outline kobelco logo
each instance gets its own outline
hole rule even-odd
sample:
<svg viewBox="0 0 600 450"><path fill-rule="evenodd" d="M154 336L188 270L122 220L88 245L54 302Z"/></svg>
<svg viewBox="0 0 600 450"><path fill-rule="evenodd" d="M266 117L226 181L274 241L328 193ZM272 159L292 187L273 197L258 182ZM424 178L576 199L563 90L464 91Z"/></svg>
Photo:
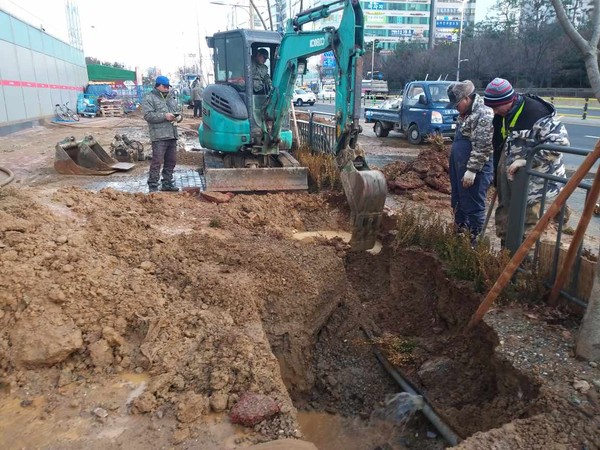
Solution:
<svg viewBox="0 0 600 450"><path fill-rule="evenodd" d="M319 38L311 39L309 45L312 49L312 47L323 46L325 45L325 38L323 37L321 38Z"/></svg>

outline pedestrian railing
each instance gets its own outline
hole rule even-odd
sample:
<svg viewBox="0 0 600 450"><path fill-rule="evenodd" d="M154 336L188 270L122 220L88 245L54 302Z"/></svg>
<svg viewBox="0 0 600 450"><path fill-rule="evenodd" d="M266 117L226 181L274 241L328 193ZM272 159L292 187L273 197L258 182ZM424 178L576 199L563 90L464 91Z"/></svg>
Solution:
<svg viewBox="0 0 600 450"><path fill-rule="evenodd" d="M540 206L540 217L542 217L547 206L546 193L550 180L564 186L570 178L539 172L533 168L533 162L536 155L543 150L549 150L572 155L587 156L592 150L561 146L553 144L543 144L535 147L529 152L525 168L517 170L511 188L511 200L508 209L508 221L506 237L506 247L512 254L517 251L524 239L528 189L532 177L537 177L543 179L543 194ZM557 227L555 240L553 245L551 261L547 260L548 251L542 255L542 236L537 240L532 259L533 267L539 268L544 264L551 276L543 282L549 287L553 286L559 270L564 251L561 243L564 239L568 215L566 202L555 221ZM584 242L582 241L577 251L576 261L571 271L570 282L566 283L564 289L560 292L563 297L576 304L585 307L588 299L582 297L580 286L581 278L584 247ZM585 192L585 199L587 200L591 186L591 182L583 181L577 187Z"/></svg>
<svg viewBox="0 0 600 450"><path fill-rule="evenodd" d="M336 116L332 113L310 111L308 120L297 120L299 144L308 146L313 153L333 153L335 144L335 124L332 119ZM323 123L323 120L328 120L332 123ZM317 120L319 118L322 120Z"/></svg>

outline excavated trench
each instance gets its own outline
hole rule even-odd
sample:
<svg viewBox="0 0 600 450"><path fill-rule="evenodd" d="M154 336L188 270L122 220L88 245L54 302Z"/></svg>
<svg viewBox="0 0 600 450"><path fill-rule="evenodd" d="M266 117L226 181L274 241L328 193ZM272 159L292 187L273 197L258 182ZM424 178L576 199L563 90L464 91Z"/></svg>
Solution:
<svg viewBox="0 0 600 450"><path fill-rule="evenodd" d="M403 390L391 374L375 357L374 350L378 351L399 375L425 398L437 416L462 440L477 432L491 429L531 414L540 391L535 382L495 355L496 334L484 323L470 336L463 330L479 300L467 283L456 283L447 276L440 261L432 255L414 248L396 252L385 246L378 255L348 254L344 261L345 273L339 275L348 285L347 295L342 299L331 299L335 306L303 348L295 348L289 343L271 338L271 346L280 363L282 374L295 406L299 409L299 420L306 439L315 442L320 449L337 448L357 449L374 448L444 448L450 445L420 411L390 411L385 401ZM288 359L293 354L304 355L308 364L299 371L297 358ZM391 407L408 409L405 403Z"/></svg>
<svg viewBox="0 0 600 450"><path fill-rule="evenodd" d="M57 449L68 438L72 448L101 448L145 448L183 444L200 448L236 448L231 438L247 444L284 437L312 439L320 449L444 448L446 442L422 414L383 408L386 399L402 390L373 354L375 347L422 393L442 419L462 438L533 414L539 387L494 354L496 336L484 323L472 334L464 335L464 327L480 299L470 290L470 284L451 281L436 258L418 249L395 251L385 239L381 252L352 254L340 239L292 239L296 231L339 230L349 223L343 196L290 195L236 196L224 205L202 202L192 195L133 195L109 189L96 193L69 186L52 192L17 190L3 196L0 206L0 330L0 400L26 408L27 433L13 412L0 410L0 421L10 433L0 436L2 448L40 447ZM235 431L220 429L235 404L248 392L266 395L280 406L280 414L253 427L243 428L244 436L233 438ZM124 398L101 392L118 385ZM143 380L131 385L131 374Z"/></svg>

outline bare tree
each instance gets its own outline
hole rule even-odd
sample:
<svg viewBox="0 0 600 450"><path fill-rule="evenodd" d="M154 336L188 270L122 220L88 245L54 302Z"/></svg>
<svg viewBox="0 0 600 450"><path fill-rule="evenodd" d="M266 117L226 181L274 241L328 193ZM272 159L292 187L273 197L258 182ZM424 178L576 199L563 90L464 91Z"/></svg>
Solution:
<svg viewBox="0 0 600 450"><path fill-rule="evenodd" d="M571 39L582 55L585 63L586 70L590 84L595 97L600 103L600 71L598 65L598 46L600 39L600 0L593 0L591 14L591 37L587 41L578 31L567 15L565 8L560 0L550 0L555 10L559 22L566 35Z"/></svg>

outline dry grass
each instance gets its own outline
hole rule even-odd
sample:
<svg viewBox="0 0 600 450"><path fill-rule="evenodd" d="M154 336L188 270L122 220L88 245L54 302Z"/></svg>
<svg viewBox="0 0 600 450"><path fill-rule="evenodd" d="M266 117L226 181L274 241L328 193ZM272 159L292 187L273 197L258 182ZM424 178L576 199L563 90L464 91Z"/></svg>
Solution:
<svg viewBox="0 0 600 450"><path fill-rule="evenodd" d="M385 352L388 360L395 366L400 366L412 362L415 358L414 351L417 346L414 341L395 335L389 333L385 333L380 337L373 337L371 341Z"/></svg>
<svg viewBox="0 0 600 450"><path fill-rule="evenodd" d="M317 153L313 153L308 146L304 145L299 148L296 156L301 165L308 168L309 188L311 191L316 192L326 189L337 190L341 189L341 182L338 167L334 156L330 154Z"/></svg>
<svg viewBox="0 0 600 450"><path fill-rule="evenodd" d="M417 246L434 252L443 260L450 275L458 279L473 281L476 290L480 292L490 289L510 259L506 251L497 252L492 249L487 241L478 242L475 246L471 245L470 235L466 234L457 234L452 224L445 222L436 214L431 211L402 209L398 211L397 228L398 233L393 244L395 249Z"/></svg>
<svg viewBox="0 0 600 450"><path fill-rule="evenodd" d="M432 133L434 134L430 135L426 138L426 143L428 143L431 147L433 149L440 152L445 152L446 150L446 143L443 136L439 133Z"/></svg>

